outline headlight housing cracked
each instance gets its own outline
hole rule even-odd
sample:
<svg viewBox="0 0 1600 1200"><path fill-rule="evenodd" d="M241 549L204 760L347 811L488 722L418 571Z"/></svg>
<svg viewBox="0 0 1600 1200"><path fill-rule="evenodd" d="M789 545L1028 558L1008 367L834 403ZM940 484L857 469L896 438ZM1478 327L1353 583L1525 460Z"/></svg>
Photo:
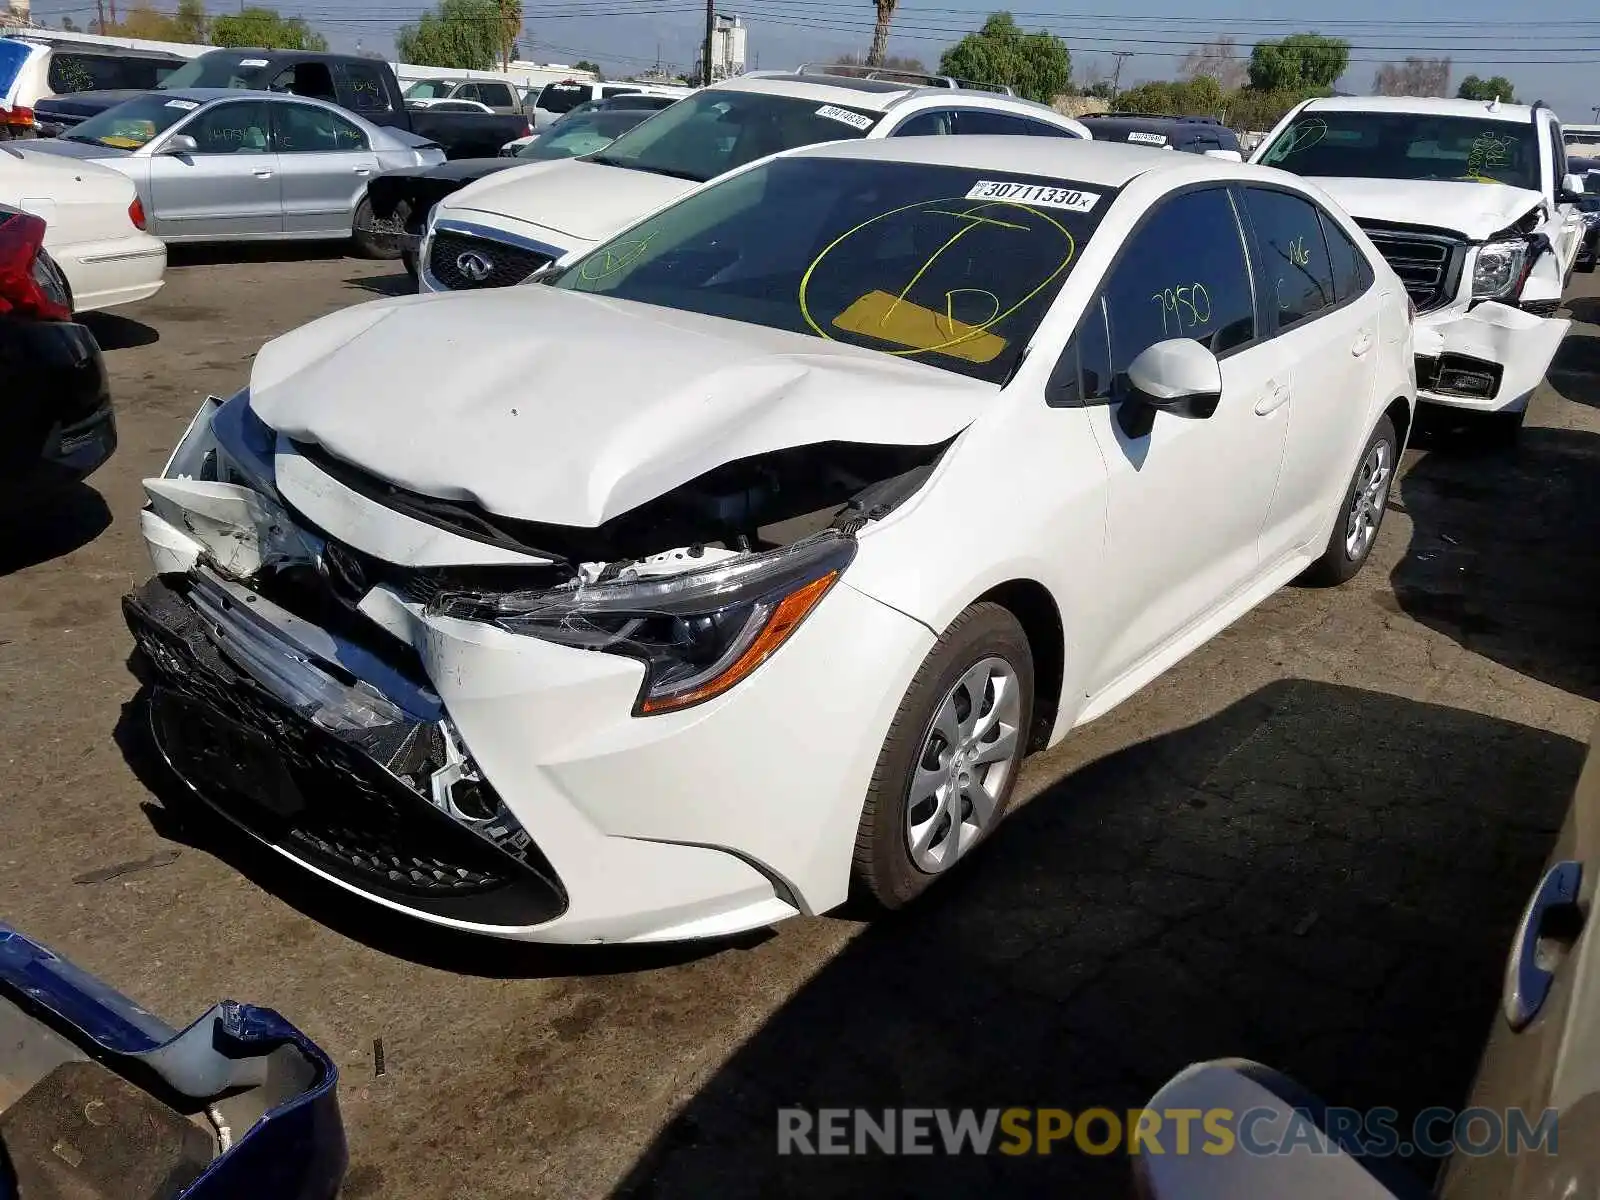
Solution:
<svg viewBox="0 0 1600 1200"><path fill-rule="evenodd" d="M627 655L645 663L646 677L633 711L637 717L684 709L719 696L753 672L787 640L832 588L856 554L855 538L831 530L771 552L722 558L704 567L669 576L620 576L548 590L490 595L456 593L440 596L429 607L434 614L492 623L502 629L577 648Z"/></svg>

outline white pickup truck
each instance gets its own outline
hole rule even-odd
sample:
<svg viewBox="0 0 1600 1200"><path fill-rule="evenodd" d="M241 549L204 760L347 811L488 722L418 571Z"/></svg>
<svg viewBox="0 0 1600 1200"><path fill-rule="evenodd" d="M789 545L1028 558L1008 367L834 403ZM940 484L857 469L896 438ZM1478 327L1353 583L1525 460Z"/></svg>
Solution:
<svg viewBox="0 0 1600 1200"><path fill-rule="evenodd" d="M1571 323L1555 316L1582 242L1585 224L1576 202L1583 185L1568 172L1562 128L1552 111L1541 105L1405 97L1319 98L1298 105L1263 140L1250 160L1310 177L1356 218L1404 282L1415 308L1419 401L1479 413L1485 432L1509 442L1524 422L1530 395L1542 380Z"/></svg>

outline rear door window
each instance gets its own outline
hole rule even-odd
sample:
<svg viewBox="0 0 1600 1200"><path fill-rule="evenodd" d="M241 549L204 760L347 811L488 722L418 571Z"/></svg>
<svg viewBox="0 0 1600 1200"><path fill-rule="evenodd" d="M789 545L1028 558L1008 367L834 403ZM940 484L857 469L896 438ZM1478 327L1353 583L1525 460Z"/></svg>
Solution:
<svg viewBox="0 0 1600 1200"><path fill-rule="evenodd" d="M343 106L357 113L388 112L391 108L388 90L384 76L378 65L359 62L342 64L342 90L346 95Z"/></svg>
<svg viewBox="0 0 1600 1200"><path fill-rule="evenodd" d="M1317 209L1310 201L1287 193L1254 187L1245 189L1246 206L1255 233L1260 281L1269 306L1276 309L1279 328L1290 326L1315 315L1336 303L1333 270Z"/></svg>
<svg viewBox="0 0 1600 1200"><path fill-rule="evenodd" d="M956 110L954 132L958 135L980 135L1025 136L1029 132L1027 123L1022 118L1009 114L977 109Z"/></svg>
<svg viewBox="0 0 1600 1200"><path fill-rule="evenodd" d="M1374 283L1374 274L1367 258L1334 220L1325 213L1320 214L1333 272L1335 301L1340 303L1365 292Z"/></svg>
<svg viewBox="0 0 1600 1200"><path fill-rule="evenodd" d="M479 87L479 98L481 102L493 107L514 107L516 102L509 85L497 83L481 83Z"/></svg>

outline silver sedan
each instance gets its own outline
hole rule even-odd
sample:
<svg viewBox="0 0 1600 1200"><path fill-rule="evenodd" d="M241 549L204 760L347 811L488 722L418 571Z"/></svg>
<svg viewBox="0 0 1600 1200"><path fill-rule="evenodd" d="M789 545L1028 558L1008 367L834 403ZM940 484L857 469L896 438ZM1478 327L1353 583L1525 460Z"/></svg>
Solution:
<svg viewBox="0 0 1600 1200"><path fill-rule="evenodd" d="M444 162L444 151L410 132L377 126L350 112L316 100L277 93L214 89L158 91L131 99L83 122L62 138L30 142L30 149L96 161L130 176L137 188L152 234L171 242L356 238L363 251L383 255L383 238L374 235L366 198L367 183L381 172Z"/></svg>

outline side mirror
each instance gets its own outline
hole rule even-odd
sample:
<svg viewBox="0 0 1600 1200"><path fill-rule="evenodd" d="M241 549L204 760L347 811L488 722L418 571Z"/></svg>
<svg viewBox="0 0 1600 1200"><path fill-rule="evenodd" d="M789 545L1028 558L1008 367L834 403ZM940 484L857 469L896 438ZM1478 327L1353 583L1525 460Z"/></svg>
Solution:
<svg viewBox="0 0 1600 1200"><path fill-rule="evenodd" d="M197 153L199 148L196 139L189 135L183 134L175 134L164 143L159 152L160 155L182 156Z"/></svg>
<svg viewBox="0 0 1600 1200"><path fill-rule="evenodd" d="M1577 174L1567 174L1561 181L1556 200L1560 203L1575 203L1585 195L1585 182L1582 176Z"/></svg>
<svg viewBox="0 0 1600 1200"><path fill-rule="evenodd" d="M1235 162L1243 162L1243 156L1240 151L1221 149L1211 149L1203 152L1204 156Z"/></svg>
<svg viewBox="0 0 1600 1200"><path fill-rule="evenodd" d="M1138 355L1128 367L1128 378L1133 392L1129 398L1138 404L1180 417L1198 419L1209 418L1215 411L1220 398L1222 385L1220 365L1214 353L1191 338L1174 338L1153 344Z"/></svg>

